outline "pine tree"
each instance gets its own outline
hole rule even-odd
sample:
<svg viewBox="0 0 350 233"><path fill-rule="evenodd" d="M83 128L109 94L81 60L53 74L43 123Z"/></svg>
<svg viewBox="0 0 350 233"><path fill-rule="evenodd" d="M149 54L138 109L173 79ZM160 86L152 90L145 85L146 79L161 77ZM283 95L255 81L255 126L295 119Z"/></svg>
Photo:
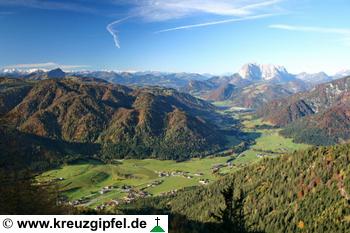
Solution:
<svg viewBox="0 0 350 233"><path fill-rule="evenodd" d="M225 208L219 210L219 215L211 214L214 218L222 223L220 226L220 231L226 233L243 233L247 232L245 225L244 213L243 206L244 196L241 190L238 198L234 199L234 189L232 184L226 189L220 192L224 196Z"/></svg>

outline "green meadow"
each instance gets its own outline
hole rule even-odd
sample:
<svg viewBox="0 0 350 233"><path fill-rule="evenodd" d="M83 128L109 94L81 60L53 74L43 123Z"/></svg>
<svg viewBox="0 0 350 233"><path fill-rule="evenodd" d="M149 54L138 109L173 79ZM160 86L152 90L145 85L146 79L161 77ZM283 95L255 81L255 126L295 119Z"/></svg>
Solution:
<svg viewBox="0 0 350 233"><path fill-rule="evenodd" d="M263 125L267 126L271 126L268 122L264 122L260 119L256 119L250 114L237 114L233 111L232 113L236 118L240 120L243 127L243 131L258 135L254 138L255 142L250 148L239 155L235 162L238 164L244 164L254 162L260 159L257 155L261 155L269 157L272 157L287 153L293 152L297 150L302 150L307 149L311 145L294 143L292 139L283 137L279 133L280 129L273 128L263 129L259 129L258 127Z"/></svg>
<svg viewBox="0 0 350 233"><path fill-rule="evenodd" d="M279 129L270 128L266 129L260 129L256 127L266 124L259 119L254 119L250 114L237 114L233 111L234 116L240 120L244 131L252 135L255 142L249 149L239 154L233 154L229 156L223 157L210 156L202 159L198 158L183 162L169 161L164 161L152 159L138 160L121 160L116 164L104 164L94 161L81 161L77 163L65 165L60 168L43 173L38 179L40 181L49 181L60 178L61 180L57 182L58 187L64 196L70 200L89 199L84 205L93 207L112 200L120 200L128 194L121 189L125 185L130 186L135 190L142 190L154 196L160 195L164 193L188 187L202 185L199 180L209 180L210 183L226 174L237 170L248 164L258 161L263 157L272 157L302 149L306 149L309 145L293 143L291 139L285 138L279 135ZM109 192L102 194L98 192L107 186L114 186ZM213 173L213 167L219 165L223 165L219 172ZM166 174L170 176L159 176L160 172ZM230 166L226 163L229 161L232 163ZM175 172L179 174L170 175ZM157 185L153 184L157 181Z"/></svg>
<svg viewBox="0 0 350 233"><path fill-rule="evenodd" d="M61 168L49 171L43 174L39 178L40 181L45 181L62 178L58 183L59 188L70 200L74 200L86 197L93 199L86 205L96 205L114 199L119 199L127 195L119 189L124 185L128 185L137 190L143 190L153 195L158 195L173 190L177 190L191 186L200 185L199 180L206 179L212 181L221 175L212 173L212 166L219 164L224 164L232 157L209 157L202 159L194 159L184 162L153 160L155 159L137 160L126 160L120 161L120 164L103 164L95 162L87 161L69 165L62 166ZM184 172L185 175L165 176L160 178L159 172L167 173L178 172ZM99 191L105 186L115 186L113 190L104 194L99 194ZM163 182L153 187L147 187L155 181Z"/></svg>

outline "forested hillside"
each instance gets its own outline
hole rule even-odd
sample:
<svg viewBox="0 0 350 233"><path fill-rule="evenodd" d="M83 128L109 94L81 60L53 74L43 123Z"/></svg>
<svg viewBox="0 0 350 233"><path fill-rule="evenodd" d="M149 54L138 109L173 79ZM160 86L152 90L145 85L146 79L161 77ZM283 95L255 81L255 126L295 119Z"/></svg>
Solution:
<svg viewBox="0 0 350 233"><path fill-rule="evenodd" d="M295 142L300 142L317 145L330 145L338 143L344 143L350 139L350 101L348 101L337 105L318 114L311 116L296 121L286 126L281 132L282 135L286 137L292 137Z"/></svg>
<svg viewBox="0 0 350 233"><path fill-rule="evenodd" d="M225 146L226 141L224 132L217 125L225 120L223 116L215 112L215 107L207 102L194 98L188 94L180 93L172 89L154 87L150 88L132 89L124 86L105 83L98 80L87 80L71 77L64 79L50 79L38 81L31 81L19 79L2 79L0 85L0 105L4 124L16 128L19 132L52 140L73 143L97 144L102 146L101 156L104 160L109 159L130 157L139 158L154 157L166 159L185 159L195 156L202 156L221 149Z"/></svg>
<svg viewBox="0 0 350 233"><path fill-rule="evenodd" d="M350 86L350 77L337 80L324 84L319 85L314 88L308 92L299 93L290 97L278 100L272 101L259 109L258 115L271 122L275 124L280 126L284 126L294 121L309 115L320 113L338 104L343 103L349 98Z"/></svg>
<svg viewBox="0 0 350 233"><path fill-rule="evenodd" d="M281 134L287 137L292 137L296 142L300 142L317 145L329 145L347 142L350 138L350 77L348 77L328 83L320 85L308 92L297 94L289 98L274 101L262 107L258 112L258 116L262 117L266 120L278 126L286 127Z"/></svg>
<svg viewBox="0 0 350 233"><path fill-rule="evenodd" d="M302 151L272 159L265 159L261 162L228 176L207 187L202 187L180 192L175 197L169 198L157 199L135 204L135 206L149 206L142 209L163 208L168 209L174 217L174 227L180 228L187 223L189 231L184 230L181 232L206 232L217 221L212 216L224 207L224 200L221 191L229 187L233 187L235 200L243 195L243 211L246 228L252 232L265 232L269 233L282 232L340 232L346 232L350 227L350 144L327 147L314 148L306 151ZM176 221L176 216L181 216L187 220Z"/></svg>

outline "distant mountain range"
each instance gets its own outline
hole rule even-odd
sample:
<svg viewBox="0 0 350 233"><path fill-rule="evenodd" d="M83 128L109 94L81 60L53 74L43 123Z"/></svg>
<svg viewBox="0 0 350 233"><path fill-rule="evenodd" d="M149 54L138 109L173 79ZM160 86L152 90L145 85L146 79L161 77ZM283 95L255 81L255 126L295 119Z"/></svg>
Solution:
<svg viewBox="0 0 350 233"><path fill-rule="evenodd" d="M309 83L316 84L320 84L324 83L329 82L335 79L323 72L312 74L307 73L303 72L305 73L301 73L295 76L296 78L304 81ZM338 78L344 77L347 75L343 75L345 76L341 76Z"/></svg>
<svg viewBox="0 0 350 233"><path fill-rule="evenodd" d="M337 79L345 77L350 76L350 70L345 70L347 69L343 70L342 70L336 73L333 77L333 79Z"/></svg>
<svg viewBox="0 0 350 233"><path fill-rule="evenodd" d="M19 78L26 78L32 80L39 80L51 78L64 78L67 74L62 69L58 68L56 69L51 70L31 69L24 70L14 69L1 69L0 72L0 76L6 77Z"/></svg>
<svg viewBox="0 0 350 233"><path fill-rule="evenodd" d="M46 75L51 75L54 79L55 73L59 73L59 78L66 75L71 76L92 77L104 79L110 82L126 85L146 86L147 85L152 86L156 85L177 88L182 87L193 80L200 81L205 81L214 77L222 79L226 77L239 77L246 81L252 82L263 81L274 81L285 82L292 81L296 79L315 84L325 83L333 80L345 77L350 75L350 69L337 72L334 76L327 75L326 73L322 72L311 74L307 73L293 74L289 73L285 67L277 65L249 63L242 66L242 67L236 74L219 76L209 74L187 73L175 73L151 71L139 72L127 72L105 71L88 71L64 72L59 68L49 71L50 70L32 69L19 69L9 68L0 69L0 76L21 77L26 76L30 78L36 75L44 79Z"/></svg>
<svg viewBox="0 0 350 233"><path fill-rule="evenodd" d="M274 100L287 97L297 93L306 91L320 84L332 81L343 76L331 77L324 73L311 74L303 73L295 75L291 74L283 66L266 65L262 65L251 63L243 66L238 73L231 76L214 77L204 81L197 81L196 86L192 85L192 88L184 88L192 94L198 95L202 98L212 101L226 101L227 104L234 106L256 109L260 107L264 104ZM201 87L205 87L205 89L201 89Z"/></svg>
<svg viewBox="0 0 350 233"><path fill-rule="evenodd" d="M228 104L233 106L249 108L255 109L272 100L282 98L311 88L313 84L302 80L291 74L283 67L279 66L267 65L248 64L243 66L239 72L231 76L214 77L204 81L197 81L197 85L186 89L192 94L197 95L204 99L212 101L224 101ZM203 86L212 88L202 89Z"/></svg>
<svg viewBox="0 0 350 233"><path fill-rule="evenodd" d="M250 63L245 65L236 73L232 75L222 76L216 76L191 73L140 72L125 72L103 71L89 71L71 72L65 73L60 68L51 71L35 70L20 71L13 69L5 69L0 72L0 76L13 77L24 77L33 80L40 80L50 78L60 78L72 76L93 79L98 79L105 80L109 82L129 86L136 86L140 87L151 86L158 86L172 88L179 90L210 101L225 101L228 105L255 109L272 100L283 98L294 94L308 90L316 85L332 81L343 77L350 73L350 70L341 71L332 77L323 72L312 74L305 73L295 74L290 74L284 66Z"/></svg>
<svg viewBox="0 0 350 233"><path fill-rule="evenodd" d="M209 78L208 76L199 74L191 73L174 73L152 72L137 72L133 73L127 72L112 72L97 71L95 72L77 72L70 74L73 75L83 77L94 77L107 80L112 83L131 86L159 86L171 88L179 89L184 86L188 85L191 80L205 80Z"/></svg>

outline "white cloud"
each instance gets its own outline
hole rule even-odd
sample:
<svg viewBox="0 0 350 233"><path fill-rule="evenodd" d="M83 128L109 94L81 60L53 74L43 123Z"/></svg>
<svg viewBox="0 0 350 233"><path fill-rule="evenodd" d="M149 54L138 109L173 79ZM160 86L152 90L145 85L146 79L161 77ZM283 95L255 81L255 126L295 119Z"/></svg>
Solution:
<svg viewBox="0 0 350 233"><path fill-rule="evenodd" d="M131 14L142 18L147 21L162 21L186 17L201 13L222 16L246 16L255 14L259 10L265 9L282 1L283 0L166 0L168 1L160 0L140 0L133 3L137 6L131 10Z"/></svg>
<svg viewBox="0 0 350 233"><path fill-rule="evenodd" d="M130 0L128 1L122 0L114 2L119 5L126 5L131 6L128 18L134 18L141 19L146 22L162 22L177 19L194 17L203 14L210 16L222 16L229 17L231 18L195 24L191 24L158 31L157 33L208 26L233 22L258 19L272 16L276 13L276 9L272 7L285 0ZM124 18L113 22L107 26L107 30L113 37L116 47L120 48L118 33L114 26L125 20Z"/></svg>
<svg viewBox="0 0 350 233"><path fill-rule="evenodd" d="M270 28L284 30L291 31L295 31L311 33L315 33L332 34L344 36L339 41L343 43L344 45L349 46L350 46L350 28L346 28L326 27L320 27L300 26L296 26L284 24L276 24L272 25L269 25Z"/></svg>
<svg viewBox="0 0 350 233"><path fill-rule="evenodd" d="M55 68L68 69L73 69L86 68L89 66L85 65L68 65L60 64L53 62L46 62L48 63L43 63L25 64L19 64L9 65L2 68L9 69L51 69Z"/></svg>

